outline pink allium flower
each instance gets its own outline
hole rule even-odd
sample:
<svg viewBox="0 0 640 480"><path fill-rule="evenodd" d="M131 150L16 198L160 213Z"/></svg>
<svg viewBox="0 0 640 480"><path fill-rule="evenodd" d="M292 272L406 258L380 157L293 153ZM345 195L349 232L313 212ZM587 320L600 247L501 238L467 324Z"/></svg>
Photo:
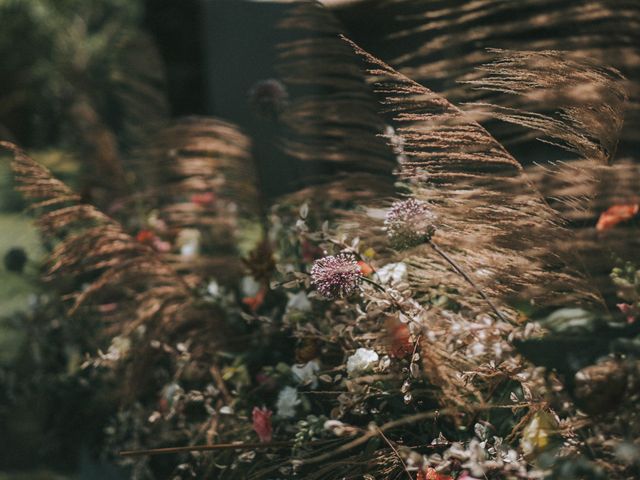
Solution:
<svg viewBox="0 0 640 480"><path fill-rule="evenodd" d="M407 248L416 246L430 239L436 229L435 224L437 217L430 209L427 203L411 198L406 200L394 202L387 214L384 223L385 229L391 241L399 248Z"/></svg>
<svg viewBox="0 0 640 480"><path fill-rule="evenodd" d="M362 272L360 267L354 256L349 254L341 253L334 256L327 256L315 261L311 270L311 282L323 296L330 299L335 298L347 297L356 291L362 280Z"/></svg>
<svg viewBox="0 0 640 480"><path fill-rule="evenodd" d="M261 408L255 407L252 412L253 426L254 431L257 433L261 442L270 442L272 439L272 428L271 417L273 412L265 407Z"/></svg>

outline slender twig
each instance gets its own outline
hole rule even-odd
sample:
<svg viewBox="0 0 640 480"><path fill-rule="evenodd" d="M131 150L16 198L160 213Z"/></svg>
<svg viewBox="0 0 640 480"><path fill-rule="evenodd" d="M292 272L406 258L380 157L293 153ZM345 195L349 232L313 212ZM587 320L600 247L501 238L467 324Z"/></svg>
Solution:
<svg viewBox="0 0 640 480"><path fill-rule="evenodd" d="M441 415L453 415L460 412L450 409L445 410L424 412L417 414L401 418L395 421L389 422L379 427L367 431L355 439L328 453L304 460L303 463L307 464L318 463L330 460L336 455L346 452L366 443L372 438L387 430L408 424L414 423L423 420L435 418Z"/></svg>
<svg viewBox="0 0 640 480"><path fill-rule="evenodd" d="M531 406L527 403L509 405L487 404L477 405L473 407L467 412L461 412L460 410L453 408L418 413L404 417L391 421L373 429L366 430L362 435L330 452L322 455L303 460L303 464L321 463L329 460L338 455L358 447L364 444L372 438L378 435L380 431L384 432L409 424L414 424L417 422L437 418L441 416L452 416L466 413L486 411L497 408L528 408Z"/></svg>
<svg viewBox="0 0 640 480"><path fill-rule="evenodd" d="M222 375L219 369L215 364L209 370L215 382L217 387L220 391L224 399L227 404L231 404L233 400L232 396L227 388Z"/></svg>
<svg viewBox="0 0 640 480"><path fill-rule="evenodd" d="M275 442L260 442L238 443L215 444L207 445L198 445L179 447L174 447L151 449L147 449L124 451L118 452L122 456L130 456L157 455L183 453L197 451L233 450L284 448L293 447L294 441L277 441ZM330 442L332 440L324 440L320 441L310 442L308 445L317 445Z"/></svg>
<svg viewBox="0 0 640 480"><path fill-rule="evenodd" d="M173 447L153 449L148 449L124 451L118 452L122 456L131 456L156 455L182 453L197 451L231 450L238 449L242 450L251 449L283 448L292 446L294 442L288 441L281 442L257 443L231 443L225 444L199 445L179 447Z"/></svg>
<svg viewBox="0 0 640 480"><path fill-rule="evenodd" d="M406 473L410 480L413 480L413 477L409 471L406 464L398 451L392 443L381 430L377 429L379 434L385 441L393 451L400 461Z"/></svg>
<svg viewBox="0 0 640 480"><path fill-rule="evenodd" d="M386 292L386 289L381 285L375 281L363 275L362 274L361 279L364 281L369 284L373 286L377 289L382 292Z"/></svg>
<svg viewBox="0 0 640 480"><path fill-rule="evenodd" d="M435 243L429 238L428 243L433 249L439 255L450 264L452 268L468 282L487 303L494 312L500 319L509 323L513 323L503 315L488 296L484 292L466 272L447 254Z"/></svg>

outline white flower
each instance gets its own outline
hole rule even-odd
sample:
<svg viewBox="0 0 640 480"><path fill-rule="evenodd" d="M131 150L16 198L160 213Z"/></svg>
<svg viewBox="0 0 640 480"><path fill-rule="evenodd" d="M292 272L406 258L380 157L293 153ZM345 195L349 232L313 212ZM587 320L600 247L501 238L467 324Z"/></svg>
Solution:
<svg viewBox="0 0 640 480"><path fill-rule="evenodd" d="M485 354L486 349L484 344L483 344L479 342L475 342L470 345L469 352L469 354L473 357L477 357Z"/></svg>
<svg viewBox="0 0 640 480"><path fill-rule="evenodd" d="M240 289L244 297L254 297L259 291L261 287L260 283L257 282L252 276L246 276L241 279Z"/></svg>
<svg viewBox="0 0 640 480"><path fill-rule="evenodd" d="M117 336L113 338L106 354L102 354L101 358L105 360L117 361L125 357L128 353L130 349L131 345L131 340L127 337Z"/></svg>
<svg viewBox="0 0 640 480"><path fill-rule="evenodd" d="M180 255L186 259L192 259L198 256L200 252L200 243L201 233L196 229L187 228L180 231L177 238L176 243L180 248Z"/></svg>
<svg viewBox="0 0 640 480"><path fill-rule="evenodd" d="M318 382L316 374L319 371L320 367L318 360L312 360L303 365L296 365L292 366L291 370L293 374L294 378L298 383L302 385L306 385L310 384L312 389L318 387Z"/></svg>
<svg viewBox="0 0 640 480"><path fill-rule="evenodd" d="M298 397L298 393L296 388L287 386L280 391L276 404L277 414L282 417L291 418L296 415L296 406L302 402Z"/></svg>
<svg viewBox="0 0 640 480"><path fill-rule="evenodd" d="M173 408L172 407L177 399L178 400L184 393L184 391L180 385L176 382L172 382L172 383L165 385L161 392L162 398L166 401L169 408Z"/></svg>
<svg viewBox="0 0 640 480"><path fill-rule="evenodd" d="M346 433L349 429L349 427L339 420L335 420L331 419L326 421L323 426L325 430L331 431L335 436L341 436Z"/></svg>
<svg viewBox="0 0 640 480"><path fill-rule="evenodd" d="M400 262L398 263L390 263L379 269L376 272L381 283L386 284L396 284L406 280L407 276L407 268L406 263Z"/></svg>
<svg viewBox="0 0 640 480"><path fill-rule="evenodd" d="M220 293L220 287L217 281L213 280L211 281L210 281L207 287L207 293L212 297L218 297Z"/></svg>
<svg viewBox="0 0 640 480"><path fill-rule="evenodd" d="M309 312L311 309L311 303L308 298L306 292L300 291L294 295L290 294L288 302L286 306L286 310L296 310L302 312Z"/></svg>
<svg viewBox="0 0 640 480"><path fill-rule="evenodd" d="M378 354L375 351L363 348L358 348L355 353L348 358L347 363L347 371L349 375L351 375L364 372L370 369L378 362L379 358Z"/></svg>

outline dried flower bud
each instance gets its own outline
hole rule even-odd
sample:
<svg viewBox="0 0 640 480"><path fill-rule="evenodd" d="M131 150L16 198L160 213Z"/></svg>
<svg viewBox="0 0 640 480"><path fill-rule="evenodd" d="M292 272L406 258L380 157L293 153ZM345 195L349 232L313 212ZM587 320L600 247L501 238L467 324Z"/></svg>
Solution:
<svg viewBox="0 0 640 480"><path fill-rule="evenodd" d="M411 198L410 199L393 203L390 209L387 213L384 223L386 231L392 243L399 248L409 248L420 244L430 239L436 230L435 224L437 217L429 208L427 203Z"/></svg>
<svg viewBox="0 0 640 480"><path fill-rule="evenodd" d="M267 117L276 117L285 108L288 101L288 93L284 84L275 79L266 79L258 82L251 88L248 94L249 98L249 102L253 109L260 115Z"/></svg>
<svg viewBox="0 0 640 480"><path fill-rule="evenodd" d="M362 272L360 267L355 259L352 255L342 253L335 256L328 256L315 261L311 270L311 279L312 283L323 296L330 299L350 296L356 291L362 280Z"/></svg>
<svg viewBox="0 0 640 480"><path fill-rule="evenodd" d="M28 259L27 255L24 249L20 247L13 247L5 254L4 258L4 262L5 268L9 271L13 272L22 273L24 269Z"/></svg>

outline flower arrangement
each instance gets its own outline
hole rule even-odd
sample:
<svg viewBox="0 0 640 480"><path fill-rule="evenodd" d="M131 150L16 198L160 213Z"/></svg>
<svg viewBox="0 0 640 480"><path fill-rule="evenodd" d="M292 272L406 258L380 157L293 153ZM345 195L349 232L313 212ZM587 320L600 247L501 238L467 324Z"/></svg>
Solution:
<svg viewBox="0 0 640 480"><path fill-rule="evenodd" d="M588 242L565 227L578 215L568 208L592 194L549 165L569 192L545 197L526 174L522 163L467 112L340 36L330 11L319 5L294 1L278 26L288 39L277 47L280 78L258 81L247 94L256 122L274 122L278 145L291 166L309 161L319 171L332 172L284 195L269 195L260 180L264 168L252 153L250 134L223 120L190 117L160 131L131 163L141 183L135 195L119 197L107 214L78 195L17 146L1 142L11 155L18 188L37 208L39 229L50 247L44 273L51 286L47 299L38 299L23 324L58 338L50 353L34 338L30 349L38 352L37 378L95 394L100 433L94 443L102 458L123 468L129 478L319 479L340 478L435 480L633 478L640 466L640 420L636 409L640 386L639 273L633 262L612 270L609 295L579 269L574 250ZM627 95L616 71L561 56L557 51L493 52L497 59L481 67L487 78L469 82L490 92L558 102L559 116L492 106L494 118L544 133L549 144L571 151L579 165L610 156ZM633 226L638 204L624 201L590 223L590 240ZM45 358L65 359L54 381L47 375ZM587 81L591 92L607 91L607 109L580 88ZM548 200L563 197L563 208Z"/></svg>

